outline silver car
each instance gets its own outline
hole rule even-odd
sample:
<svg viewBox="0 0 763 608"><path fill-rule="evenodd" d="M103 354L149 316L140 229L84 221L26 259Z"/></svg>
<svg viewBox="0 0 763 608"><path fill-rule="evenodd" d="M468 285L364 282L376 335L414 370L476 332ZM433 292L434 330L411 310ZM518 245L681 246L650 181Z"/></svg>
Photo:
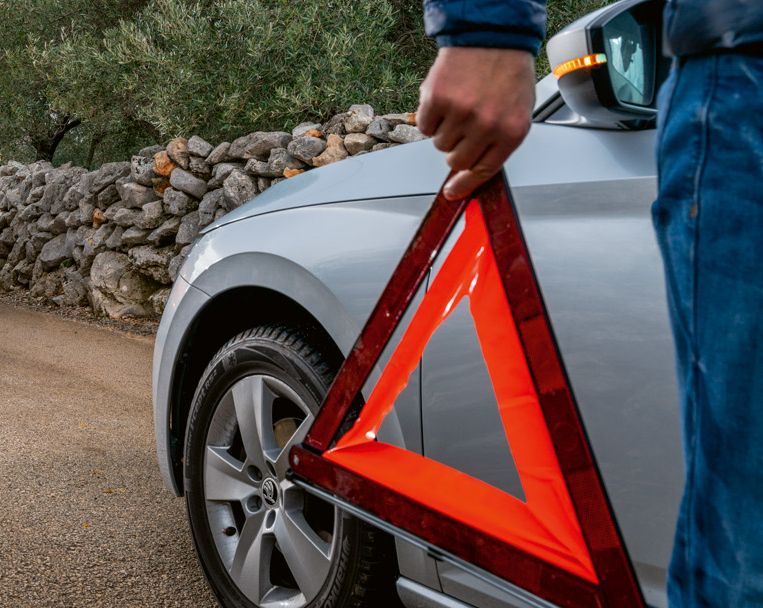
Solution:
<svg viewBox="0 0 763 608"><path fill-rule="evenodd" d="M195 244L175 284L157 336L154 366L154 408L159 463L167 488L186 499L191 529L202 567L218 600L225 606L302 607L386 606L429 607L538 607L551 605L509 584L476 577L302 492L289 480L287 452L303 438L326 391L448 171L443 155L428 140L343 161L285 181L208 227ZM683 477L672 349L660 258L651 225L650 208L656 192L654 94L666 71L658 52L659 2L624 0L572 24L551 42L548 53L557 72L538 83L535 122L526 141L505 166L554 331L618 522L648 604L666 607L664 584ZM430 341L419 365L378 438L448 464L521 498L522 487L507 444L471 318L467 308L456 310Z"/></svg>

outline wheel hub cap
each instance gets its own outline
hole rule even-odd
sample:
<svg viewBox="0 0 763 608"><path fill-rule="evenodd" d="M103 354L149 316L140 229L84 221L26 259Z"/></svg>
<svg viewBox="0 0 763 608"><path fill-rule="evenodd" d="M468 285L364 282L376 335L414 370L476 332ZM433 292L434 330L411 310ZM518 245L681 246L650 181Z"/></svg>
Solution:
<svg viewBox="0 0 763 608"><path fill-rule="evenodd" d="M278 484L273 478L268 478L263 482L261 490L263 502L269 507L275 507L278 503L279 494L278 491Z"/></svg>

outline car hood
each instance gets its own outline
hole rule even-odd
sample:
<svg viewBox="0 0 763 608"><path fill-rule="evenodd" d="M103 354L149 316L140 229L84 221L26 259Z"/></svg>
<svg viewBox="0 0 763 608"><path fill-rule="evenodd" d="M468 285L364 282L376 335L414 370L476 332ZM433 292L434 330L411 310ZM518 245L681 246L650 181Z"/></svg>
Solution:
<svg viewBox="0 0 763 608"><path fill-rule="evenodd" d="M435 149L431 141L427 140L349 158L318 169L311 170L277 184L235 210L227 214L206 228L206 232L232 222L259 215L298 207L359 200L437 193L448 173L445 156Z"/></svg>

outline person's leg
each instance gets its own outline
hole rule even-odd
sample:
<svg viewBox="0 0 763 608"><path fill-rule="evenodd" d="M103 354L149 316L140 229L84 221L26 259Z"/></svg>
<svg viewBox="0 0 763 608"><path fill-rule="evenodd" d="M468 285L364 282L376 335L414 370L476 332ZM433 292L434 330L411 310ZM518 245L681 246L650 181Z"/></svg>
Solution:
<svg viewBox="0 0 763 608"><path fill-rule="evenodd" d="M674 86L661 100L669 106L662 118L659 149L660 193L654 208L655 226L664 258L677 355L686 466L686 486L680 510L668 587L672 608L763 605L763 361L763 122L760 117L763 57L723 54L683 60L670 79Z"/></svg>

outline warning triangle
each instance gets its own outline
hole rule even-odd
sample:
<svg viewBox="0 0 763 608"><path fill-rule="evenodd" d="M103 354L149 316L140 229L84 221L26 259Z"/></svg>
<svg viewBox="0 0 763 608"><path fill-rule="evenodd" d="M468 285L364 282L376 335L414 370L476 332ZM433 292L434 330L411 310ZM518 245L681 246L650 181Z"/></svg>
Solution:
<svg viewBox="0 0 763 608"><path fill-rule="evenodd" d="M596 576L545 425L533 384L500 279L479 205L474 203L467 208L465 228L434 279L353 427L326 454L326 458L382 483L400 485L399 471L416 467L417 475L426 477L430 485L426 498L429 506L448 513L459 512L465 521L482 521L481 525L509 543L593 582ZM430 338L460 302L467 297L484 358L498 402L499 412L508 442L514 448L515 460L526 496L525 502L450 467L393 446L384 446L382 454L374 455L381 444L376 441L379 429L418 363ZM422 497L420 480L410 479L405 494ZM463 496L481 497L464 502Z"/></svg>
<svg viewBox="0 0 763 608"><path fill-rule="evenodd" d="M298 482L328 498L415 537L466 565L475 565L561 606L640 607L645 605L608 502L553 337L507 187L500 175L484 187L474 200L451 203L440 194L409 247L337 377L302 447L293 448L290 460ZM378 440L379 429L419 362L431 338L460 304L467 302L494 394L499 418L526 496L524 501L491 484L441 462ZM461 214L466 224L417 308L366 403L359 402L360 391Z"/></svg>

